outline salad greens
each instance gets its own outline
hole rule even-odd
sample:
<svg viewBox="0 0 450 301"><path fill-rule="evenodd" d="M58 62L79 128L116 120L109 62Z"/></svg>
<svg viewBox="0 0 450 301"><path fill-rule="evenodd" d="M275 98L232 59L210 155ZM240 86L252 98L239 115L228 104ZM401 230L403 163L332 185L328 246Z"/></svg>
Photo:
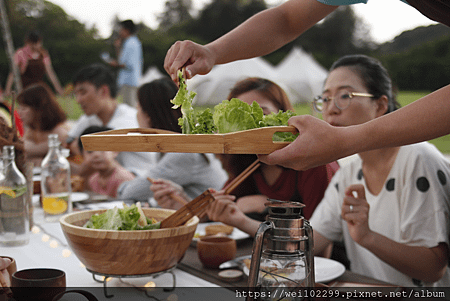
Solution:
<svg viewBox="0 0 450 301"><path fill-rule="evenodd" d="M181 71L178 72L179 84L179 88L177 93L171 101L174 105L173 108L175 109L181 106L182 117L179 120L179 124L182 129L182 133L187 134L210 134L214 133L216 129L214 125L212 116L212 112L208 109L202 112L196 112L192 106L192 103L196 93L191 91L187 90L186 82L182 75Z"/></svg>
<svg viewBox="0 0 450 301"><path fill-rule="evenodd" d="M269 126L287 126L289 118L296 115L294 112L290 111L283 112L281 109L278 113L272 113L268 115L264 115L262 109L256 101L250 105L236 98L229 100L225 100L214 107L214 113L208 108L202 111L195 111L192 105L196 93L187 90L186 82L181 71L178 72L179 85L179 89L175 97L170 101L174 104L173 108L175 109L181 106L182 117L178 120L184 134L203 134L226 133L240 131ZM278 132L273 136L274 141L282 141L289 142L294 141L298 134L294 134L287 132Z"/></svg>
<svg viewBox="0 0 450 301"><path fill-rule="evenodd" d="M123 210L116 207L109 209L105 212L101 214L96 214L91 216L84 226L86 228L100 229L107 230L141 230L160 229L160 222L158 222L152 218L150 219L145 216L142 210L139 201L136 206L135 204L128 206L125 203Z"/></svg>
<svg viewBox="0 0 450 301"><path fill-rule="evenodd" d="M263 118L263 111L256 101L250 105L236 98L229 100L225 100L214 107L213 119L219 133L226 133L251 129L259 127L259 125Z"/></svg>

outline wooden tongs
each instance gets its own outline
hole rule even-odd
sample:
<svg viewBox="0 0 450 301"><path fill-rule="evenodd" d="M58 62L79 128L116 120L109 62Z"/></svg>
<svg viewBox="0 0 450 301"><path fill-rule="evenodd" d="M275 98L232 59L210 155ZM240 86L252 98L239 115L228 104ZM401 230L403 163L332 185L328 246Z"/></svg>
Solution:
<svg viewBox="0 0 450 301"><path fill-rule="evenodd" d="M209 190L207 190L196 198L188 203L171 215L166 218L162 221L160 227L163 228L168 228L180 226L182 225L194 216L200 216L205 213L209 204L215 200L213 196ZM231 181L224 189L225 194L229 194L241 183L259 167L261 162L257 159L238 176Z"/></svg>

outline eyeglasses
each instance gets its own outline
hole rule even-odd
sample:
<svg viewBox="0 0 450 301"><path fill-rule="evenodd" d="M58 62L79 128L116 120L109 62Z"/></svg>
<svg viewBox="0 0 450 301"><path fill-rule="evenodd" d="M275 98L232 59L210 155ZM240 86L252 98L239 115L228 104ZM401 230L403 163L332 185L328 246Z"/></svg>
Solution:
<svg viewBox="0 0 450 301"><path fill-rule="evenodd" d="M374 95L368 93L348 92L340 92L339 94L334 97L328 97L318 96L314 98L313 102L313 106L316 111L320 113L321 112L328 106L332 99L333 100L334 100L336 107L342 110L346 109L350 104L352 98L355 97L369 97L373 99Z"/></svg>

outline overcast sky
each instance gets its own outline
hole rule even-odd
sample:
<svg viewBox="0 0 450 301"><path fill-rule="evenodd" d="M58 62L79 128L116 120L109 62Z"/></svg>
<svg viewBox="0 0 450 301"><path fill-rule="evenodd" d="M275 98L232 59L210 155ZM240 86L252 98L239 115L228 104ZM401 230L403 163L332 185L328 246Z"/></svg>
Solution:
<svg viewBox="0 0 450 301"><path fill-rule="evenodd" d="M118 15L120 20L131 19L138 23L141 21L147 25L155 29L157 25L156 16L163 11L165 0L48 0L63 8L68 14L74 17L81 22L87 24L89 27L95 24L102 36L107 38L111 33L111 22L114 16ZM361 16L370 27L372 37L375 42L383 42L391 40L403 31L412 29L418 26L433 24L435 23L426 18L413 8L405 4L399 0L371 0L366 4L358 4L353 6L359 16ZM212 0L192 0L196 9L200 9ZM270 5L276 5L285 1L283 0L265 0Z"/></svg>

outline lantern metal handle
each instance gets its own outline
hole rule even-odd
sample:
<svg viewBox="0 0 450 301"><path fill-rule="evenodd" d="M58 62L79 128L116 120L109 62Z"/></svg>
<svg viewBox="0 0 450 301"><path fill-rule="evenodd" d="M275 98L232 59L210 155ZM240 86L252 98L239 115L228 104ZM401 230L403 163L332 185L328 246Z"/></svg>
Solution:
<svg viewBox="0 0 450 301"><path fill-rule="evenodd" d="M266 221L261 223L256 233L252 251L251 263L249 272L248 287L251 288L255 288L257 284L259 270L261 258L263 241L264 241L265 235L269 230L273 229L274 225L272 221ZM252 298L248 299L246 300L252 300Z"/></svg>

